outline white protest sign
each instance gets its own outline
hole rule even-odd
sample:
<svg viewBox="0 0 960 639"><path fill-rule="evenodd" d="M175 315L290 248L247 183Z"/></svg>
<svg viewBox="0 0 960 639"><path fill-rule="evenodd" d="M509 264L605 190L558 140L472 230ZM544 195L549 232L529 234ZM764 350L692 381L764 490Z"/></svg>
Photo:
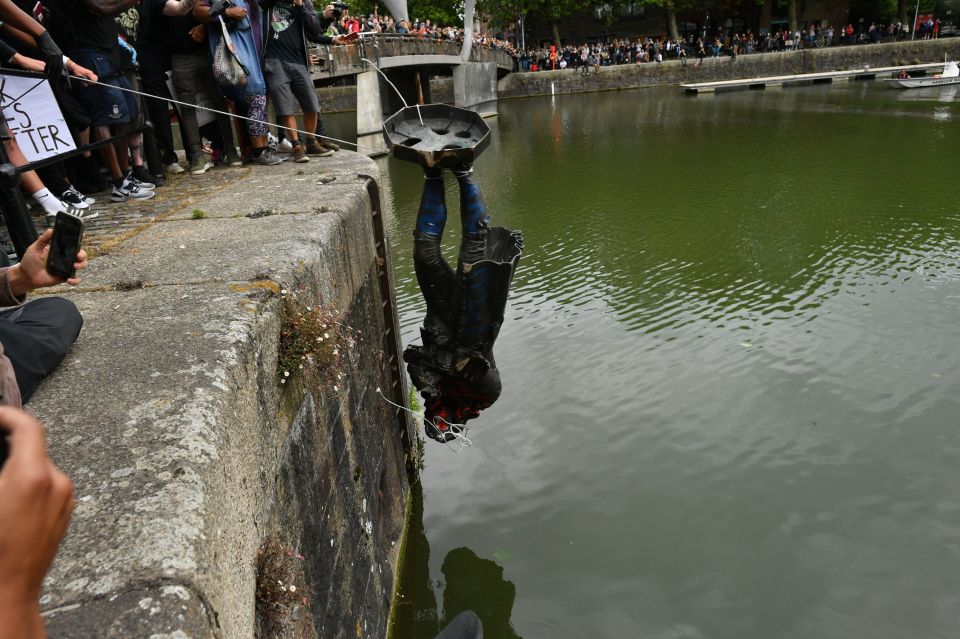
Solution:
<svg viewBox="0 0 960 639"><path fill-rule="evenodd" d="M10 130L16 137L18 145L29 162L40 160L76 149L76 145L57 103L47 80L42 78L0 74L0 107Z"/></svg>

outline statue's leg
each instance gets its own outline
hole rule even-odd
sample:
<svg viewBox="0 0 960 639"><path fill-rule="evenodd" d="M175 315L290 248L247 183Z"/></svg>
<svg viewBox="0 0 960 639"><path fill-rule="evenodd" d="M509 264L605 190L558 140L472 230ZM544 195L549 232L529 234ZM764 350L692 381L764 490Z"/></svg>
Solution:
<svg viewBox="0 0 960 639"><path fill-rule="evenodd" d="M428 328L436 322L445 322L449 307L454 277L453 271L443 258L441 252L441 241L447 217L444 183L441 169L428 169L424 170L424 187L417 218L416 228L414 232L414 262L417 279L427 305L427 318L424 323Z"/></svg>
<svg viewBox="0 0 960 639"><path fill-rule="evenodd" d="M485 254L488 227L490 222L490 217L479 187L474 180L471 165L453 170L459 184L462 232L462 236L459 259L461 264L470 264L482 260Z"/></svg>

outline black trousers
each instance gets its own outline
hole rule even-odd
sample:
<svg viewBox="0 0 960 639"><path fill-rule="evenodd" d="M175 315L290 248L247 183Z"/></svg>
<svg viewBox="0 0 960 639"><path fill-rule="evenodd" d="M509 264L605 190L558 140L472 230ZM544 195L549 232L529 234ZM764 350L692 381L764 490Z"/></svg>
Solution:
<svg viewBox="0 0 960 639"><path fill-rule="evenodd" d="M21 396L22 403L26 404L44 378L54 371L76 340L82 327L83 319L75 305L68 300L56 297L46 297L30 301L23 305L0 312L0 342L14 369Z"/></svg>

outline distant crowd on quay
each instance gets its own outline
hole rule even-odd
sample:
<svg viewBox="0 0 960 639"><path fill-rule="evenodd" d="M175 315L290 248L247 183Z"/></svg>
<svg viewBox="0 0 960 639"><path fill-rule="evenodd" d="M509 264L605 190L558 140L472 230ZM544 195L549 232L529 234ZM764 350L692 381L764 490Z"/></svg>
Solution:
<svg viewBox="0 0 960 639"><path fill-rule="evenodd" d="M910 40L912 34L915 39L936 39L942 36L940 19L930 18L919 23L916 33L911 34L909 23L872 24L858 28L851 24L838 28L813 24L801 31L777 30L758 35L751 32L742 33L688 34L677 38L659 37L618 38L607 42L585 43L558 47L545 45L521 53L518 58L519 71L537 71L562 69L597 70L602 66L632 64L661 63L665 60L678 60L685 64L688 58L698 58L700 64L707 56L712 58L806 49Z"/></svg>

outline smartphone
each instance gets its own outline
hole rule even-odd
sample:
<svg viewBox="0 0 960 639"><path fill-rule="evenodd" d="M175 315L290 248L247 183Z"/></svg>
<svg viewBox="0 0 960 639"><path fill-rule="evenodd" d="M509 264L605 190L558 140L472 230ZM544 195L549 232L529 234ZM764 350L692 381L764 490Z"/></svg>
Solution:
<svg viewBox="0 0 960 639"><path fill-rule="evenodd" d="M7 440L7 434L5 430L0 429L0 470L3 467L9 454L9 446Z"/></svg>
<svg viewBox="0 0 960 639"><path fill-rule="evenodd" d="M82 242L84 231L84 223L80 218L65 212L58 212L55 220L52 239L46 265L47 271L53 275L67 279L74 277L75 273L74 264Z"/></svg>

